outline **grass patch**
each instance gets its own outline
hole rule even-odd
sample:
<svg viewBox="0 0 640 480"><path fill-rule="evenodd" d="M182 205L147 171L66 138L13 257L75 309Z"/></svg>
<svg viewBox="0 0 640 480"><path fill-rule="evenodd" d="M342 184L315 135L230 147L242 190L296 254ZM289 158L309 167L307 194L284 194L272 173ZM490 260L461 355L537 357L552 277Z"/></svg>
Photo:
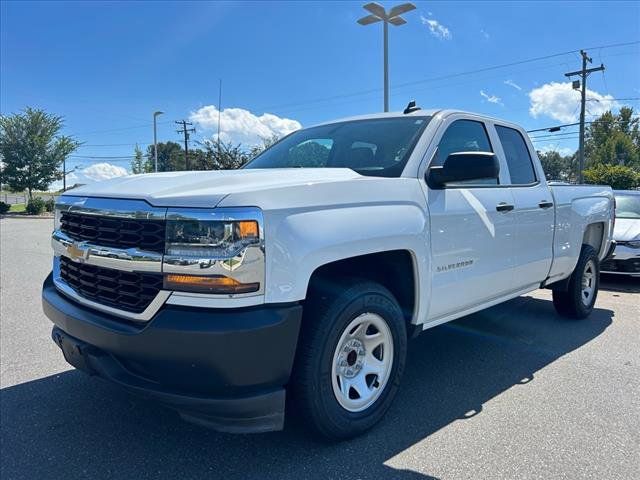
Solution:
<svg viewBox="0 0 640 480"><path fill-rule="evenodd" d="M9 212L10 213L24 213L26 208L26 204L12 204L10 209Z"/></svg>

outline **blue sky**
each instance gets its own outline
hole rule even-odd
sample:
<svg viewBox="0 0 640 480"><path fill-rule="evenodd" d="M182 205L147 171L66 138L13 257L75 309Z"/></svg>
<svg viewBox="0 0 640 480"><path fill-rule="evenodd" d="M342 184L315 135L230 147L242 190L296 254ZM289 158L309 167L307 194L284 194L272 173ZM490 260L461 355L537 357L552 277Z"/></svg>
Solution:
<svg viewBox="0 0 640 480"><path fill-rule="evenodd" d="M123 172L116 167L129 167L128 158L96 158L131 156L135 142L145 148L152 140L151 114L155 110L164 110L158 129L159 141L181 141L173 121L190 117L198 129L194 139L211 138L217 128L218 79L223 78L223 138L248 144L269 133L285 133L293 128L345 116L382 110L382 35L380 23L363 27L355 23L365 13L361 2L23 2L1 2L0 108L4 115L31 105L66 117L66 132L85 142L71 162L80 168L76 178L84 181ZM577 115L577 94L567 87L564 72L580 68L577 52L478 73L476 70L589 47L594 64L605 63L606 71L589 77L589 112L594 115L607 108L623 105L640 106L640 4L636 2L429 2L415 2L418 9L405 15L407 25L390 28L391 109L400 109L413 98L424 108L461 108L512 120L530 129L572 122ZM575 134L536 141L539 148L575 149ZM636 44L605 48L592 48L630 42ZM108 164L90 170L94 163ZM387 7L400 2L380 2Z"/></svg>

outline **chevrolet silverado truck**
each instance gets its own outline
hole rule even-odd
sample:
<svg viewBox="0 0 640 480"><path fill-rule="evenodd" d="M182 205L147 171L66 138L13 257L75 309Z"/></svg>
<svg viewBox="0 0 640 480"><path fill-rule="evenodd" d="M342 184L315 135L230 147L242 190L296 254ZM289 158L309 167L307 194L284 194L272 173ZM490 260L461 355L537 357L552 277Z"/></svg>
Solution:
<svg viewBox="0 0 640 480"><path fill-rule="evenodd" d="M312 430L331 440L359 435L380 420L394 399L404 371L408 340L420 332L540 288L552 288L553 302L560 315L577 319L586 318L594 307L599 285L599 264L610 252L615 200L609 186L548 186L537 154L523 128L504 121L459 111L407 108L405 112L369 115L319 125L291 133L239 170L160 173L123 177L74 189L59 197L55 209L53 270L43 284L43 310L55 325L51 336L71 365L175 409L185 420L229 432L256 432L282 429L286 410L295 412Z"/></svg>

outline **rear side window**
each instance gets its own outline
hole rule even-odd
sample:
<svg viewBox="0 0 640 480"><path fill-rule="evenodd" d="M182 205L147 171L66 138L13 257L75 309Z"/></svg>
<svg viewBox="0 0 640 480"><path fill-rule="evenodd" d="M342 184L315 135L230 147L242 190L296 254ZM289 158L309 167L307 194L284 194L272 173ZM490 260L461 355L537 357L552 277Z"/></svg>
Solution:
<svg viewBox="0 0 640 480"><path fill-rule="evenodd" d="M511 184L518 185L535 183L536 179L535 172L530 154L525 141L521 134L517 130L510 128L496 125L496 129L504 151L511 179Z"/></svg>

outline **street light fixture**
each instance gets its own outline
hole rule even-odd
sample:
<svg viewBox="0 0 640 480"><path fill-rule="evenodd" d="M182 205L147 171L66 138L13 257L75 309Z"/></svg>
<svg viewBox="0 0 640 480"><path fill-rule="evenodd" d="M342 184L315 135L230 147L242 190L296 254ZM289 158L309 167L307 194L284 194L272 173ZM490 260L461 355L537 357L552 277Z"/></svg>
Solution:
<svg viewBox="0 0 640 480"><path fill-rule="evenodd" d="M156 120L158 116L164 113L165 112L160 111L156 111L153 115L154 138L154 170L157 174L158 168L157 143L157 122Z"/></svg>
<svg viewBox="0 0 640 480"><path fill-rule="evenodd" d="M399 26L408 23L400 15L415 9L415 5L411 3L406 3L399 5L393 7L387 12L383 6L375 2L371 2L362 7L371 14L357 20L359 24L364 26L382 21L383 22L384 44L384 111L389 112L389 93L388 70L388 25L389 23L395 26Z"/></svg>

